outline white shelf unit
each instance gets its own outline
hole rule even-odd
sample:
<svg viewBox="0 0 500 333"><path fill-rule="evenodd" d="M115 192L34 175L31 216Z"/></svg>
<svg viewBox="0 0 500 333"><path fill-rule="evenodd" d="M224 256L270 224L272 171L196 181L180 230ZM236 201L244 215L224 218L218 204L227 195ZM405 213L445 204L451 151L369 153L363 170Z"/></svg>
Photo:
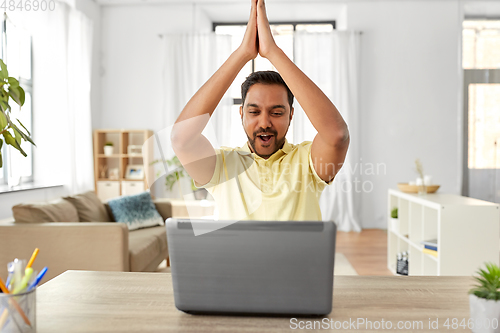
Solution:
<svg viewBox="0 0 500 333"><path fill-rule="evenodd" d="M408 251L409 275L452 276L470 276L487 262L499 263L499 251L500 237L499 233L500 217L500 210L498 204L451 194L429 194L423 195L403 193L397 190L389 189L388 196L388 268L396 275L396 268L397 254L404 251ZM420 241L437 239L438 258L422 252L423 246ZM399 232L391 229L390 221L390 212L394 207L398 207Z"/></svg>
<svg viewBox="0 0 500 333"><path fill-rule="evenodd" d="M131 195L143 192L149 188L147 179L151 179L154 172L153 166L151 164L153 157L153 140L148 140L153 134L152 130L132 129L98 129L94 131L94 172L96 193L100 200L104 202L110 199L123 195ZM127 165L143 165L144 169L144 175L143 179L128 179L126 173ZM142 152L128 155L128 145L134 145L143 146ZM104 145L108 142L112 142L114 147L113 155L104 155ZM118 169L118 177L111 178L110 169ZM103 176L100 172L103 168L107 169Z"/></svg>

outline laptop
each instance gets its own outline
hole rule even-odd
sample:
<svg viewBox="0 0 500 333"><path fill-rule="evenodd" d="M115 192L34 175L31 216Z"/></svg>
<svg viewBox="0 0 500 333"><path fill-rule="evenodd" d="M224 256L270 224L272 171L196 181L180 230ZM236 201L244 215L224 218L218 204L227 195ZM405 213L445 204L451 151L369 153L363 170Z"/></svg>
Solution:
<svg viewBox="0 0 500 333"><path fill-rule="evenodd" d="M242 314L265 315L326 315L332 311L333 275L335 252L336 226L333 222L311 221L240 221L233 223L225 221L181 219L169 218L166 222L167 235L175 302L175 306L182 311L194 314ZM193 228L194 222L198 229L204 226L211 231L195 236Z"/></svg>

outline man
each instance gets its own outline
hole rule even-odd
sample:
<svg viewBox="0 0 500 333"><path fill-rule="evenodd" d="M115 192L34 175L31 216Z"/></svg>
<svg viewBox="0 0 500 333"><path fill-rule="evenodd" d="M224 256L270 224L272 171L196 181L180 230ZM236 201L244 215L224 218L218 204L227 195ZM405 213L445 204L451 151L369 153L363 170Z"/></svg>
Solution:
<svg viewBox="0 0 500 333"><path fill-rule="evenodd" d="M251 0L251 12L242 44L188 102L175 123L172 134L173 149L188 173L199 187L206 187L216 200L220 219L289 220L321 220L319 197L325 186L331 183L344 161L349 143L349 134L346 123L334 105L318 87L292 62L276 44L273 38L267 17L264 0ZM240 111L242 122L248 141L243 147L214 149L210 143L201 133L222 97L245 64L259 54L270 61L282 76L274 72L258 72L249 76L242 86L242 104ZM312 142L304 142L298 145L289 144L285 138L294 112L292 105L295 96L318 133Z"/></svg>

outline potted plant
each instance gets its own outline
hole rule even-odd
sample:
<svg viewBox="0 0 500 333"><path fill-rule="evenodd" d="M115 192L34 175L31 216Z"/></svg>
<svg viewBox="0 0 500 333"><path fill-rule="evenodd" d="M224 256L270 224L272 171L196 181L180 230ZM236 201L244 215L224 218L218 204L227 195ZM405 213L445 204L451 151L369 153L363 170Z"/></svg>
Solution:
<svg viewBox="0 0 500 333"><path fill-rule="evenodd" d="M473 321L474 326L471 330L476 333L500 332L499 324L500 312L500 269L496 264L490 263L485 263L486 269L479 269L476 273L480 276L474 278L479 284L469 290L470 317Z"/></svg>
<svg viewBox="0 0 500 333"><path fill-rule="evenodd" d="M25 99L25 93L22 87L20 87L18 80L12 77L9 77L7 67L1 58L0 61L0 135L4 136L0 141L0 169L3 164L1 149L4 141L18 150L25 158L27 155L21 147L22 140L27 141L34 145L36 145L30 137L32 135L21 122L16 118L18 125L14 123L11 118L11 107L9 103L10 98L21 107L24 105ZM18 127L19 124L25 132L24 132Z"/></svg>
<svg viewBox="0 0 500 333"><path fill-rule="evenodd" d="M176 183L179 183L178 189L180 198L183 198L183 195L180 183L182 178L189 178L191 185L191 190L193 191L195 199L199 200L206 199L208 192L203 188L198 188L194 185L194 181L190 178L177 157L176 155L170 159L164 161L168 166L173 166L176 168L167 175L165 181L165 185L168 190L171 191ZM162 160L156 160L150 163L155 164L163 161Z"/></svg>
<svg viewBox="0 0 500 333"><path fill-rule="evenodd" d="M114 146L113 142L106 142L104 148L104 153L106 156L110 156L113 155L114 150Z"/></svg>
<svg viewBox="0 0 500 333"><path fill-rule="evenodd" d="M390 225L392 230L395 232L399 232L399 227L398 212L398 208L396 207L391 210L391 212Z"/></svg>

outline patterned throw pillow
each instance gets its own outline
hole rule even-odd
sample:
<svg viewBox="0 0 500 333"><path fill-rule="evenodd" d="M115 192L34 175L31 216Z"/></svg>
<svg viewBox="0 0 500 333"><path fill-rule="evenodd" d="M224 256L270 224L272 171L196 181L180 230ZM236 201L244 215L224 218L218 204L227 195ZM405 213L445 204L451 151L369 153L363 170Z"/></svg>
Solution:
<svg viewBox="0 0 500 333"><path fill-rule="evenodd" d="M126 196L111 200L108 201L108 204L114 217L115 221L122 223L126 223L130 231L151 226L163 225L164 223L163 219L158 212L151 198L150 193L147 191L136 195Z"/></svg>

